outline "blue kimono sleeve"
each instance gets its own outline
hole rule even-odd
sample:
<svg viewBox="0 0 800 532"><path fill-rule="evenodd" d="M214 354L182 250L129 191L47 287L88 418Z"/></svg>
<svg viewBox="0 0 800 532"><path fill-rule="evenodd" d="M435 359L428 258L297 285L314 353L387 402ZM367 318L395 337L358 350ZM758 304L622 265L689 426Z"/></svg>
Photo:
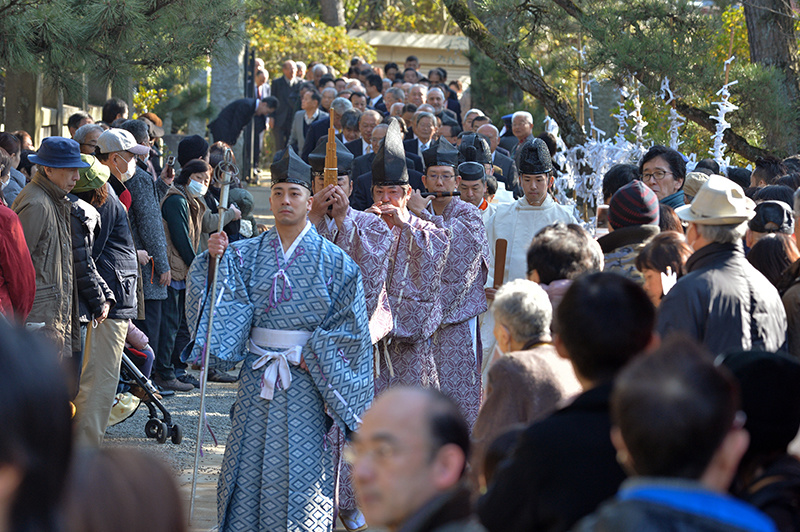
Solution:
<svg viewBox="0 0 800 532"><path fill-rule="evenodd" d="M217 290L210 346L211 367L229 367L245 358L249 336L254 314L254 306L251 302L248 292L242 255L231 245L231 250L222 256L217 281ZM187 322L190 331L195 331L195 341L190 360L200 360L207 338L209 314L212 306L209 300L210 288L207 284L210 257L206 251L196 257L191 265L187 279L185 310ZM225 364L215 364L215 358Z"/></svg>
<svg viewBox="0 0 800 532"><path fill-rule="evenodd" d="M357 265L337 248L335 253L326 255L332 259L332 264L326 265L331 273L328 288L332 304L321 324L313 332L304 349L303 355L312 377L328 408L329 413L339 425L353 431L357 430L361 423L361 417L372 401L374 393L372 349L366 304L361 275ZM326 241L326 246L334 246Z"/></svg>

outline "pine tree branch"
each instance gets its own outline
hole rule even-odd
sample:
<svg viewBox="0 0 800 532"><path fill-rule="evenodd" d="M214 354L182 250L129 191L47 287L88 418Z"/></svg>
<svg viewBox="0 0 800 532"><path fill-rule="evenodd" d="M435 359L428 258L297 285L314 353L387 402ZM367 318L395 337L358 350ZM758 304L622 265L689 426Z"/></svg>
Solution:
<svg viewBox="0 0 800 532"><path fill-rule="evenodd" d="M770 154L767 150L752 145L743 137L730 128L724 132L723 140L732 151L751 161ZM675 97L676 110L689 120L712 133L716 132L717 123L712 118L709 113L688 103L683 99ZM568 15L572 17L587 31L592 34L593 26L586 23L583 11L571 0L553 0L553 2L562 8ZM653 93L658 92L660 85L660 77L653 73L649 75L639 71L634 76ZM601 39L599 44L603 44Z"/></svg>
<svg viewBox="0 0 800 532"><path fill-rule="evenodd" d="M0 7L0 17L2 17L6 12L15 8L23 8L34 7L42 4L44 0L9 0L8 3Z"/></svg>
<svg viewBox="0 0 800 532"><path fill-rule="evenodd" d="M489 32L485 25L471 12L465 0L444 0L444 4L465 35L472 40L474 44L497 63L521 89L531 94L541 102L558 125L563 139L568 146L575 146L585 143L587 137L578 121L570 103L558 90L551 86L532 68L524 63L520 56L509 43L504 42Z"/></svg>

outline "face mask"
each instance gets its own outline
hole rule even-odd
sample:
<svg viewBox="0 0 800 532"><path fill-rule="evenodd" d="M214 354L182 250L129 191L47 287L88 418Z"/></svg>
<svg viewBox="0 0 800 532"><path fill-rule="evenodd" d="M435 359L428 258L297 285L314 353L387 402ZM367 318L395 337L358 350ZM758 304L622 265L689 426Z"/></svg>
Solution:
<svg viewBox="0 0 800 532"><path fill-rule="evenodd" d="M121 171L117 165L118 172L120 172L120 179L123 183L127 181L133 177L135 173L136 167L136 160L135 156L130 159L127 163L127 168L125 172Z"/></svg>
<svg viewBox="0 0 800 532"><path fill-rule="evenodd" d="M207 191L208 187L200 182L192 180L185 186L188 192L195 197L201 197L205 195Z"/></svg>

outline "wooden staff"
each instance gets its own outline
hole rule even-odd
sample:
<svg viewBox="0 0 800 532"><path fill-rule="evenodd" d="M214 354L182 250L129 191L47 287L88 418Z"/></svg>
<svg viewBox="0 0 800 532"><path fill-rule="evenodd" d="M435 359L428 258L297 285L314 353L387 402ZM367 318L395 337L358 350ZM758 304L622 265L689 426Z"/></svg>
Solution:
<svg viewBox="0 0 800 532"><path fill-rule="evenodd" d="M495 289L502 287L505 270L506 257L508 242L504 239L499 239L496 241L495 252L495 263L493 287Z"/></svg>

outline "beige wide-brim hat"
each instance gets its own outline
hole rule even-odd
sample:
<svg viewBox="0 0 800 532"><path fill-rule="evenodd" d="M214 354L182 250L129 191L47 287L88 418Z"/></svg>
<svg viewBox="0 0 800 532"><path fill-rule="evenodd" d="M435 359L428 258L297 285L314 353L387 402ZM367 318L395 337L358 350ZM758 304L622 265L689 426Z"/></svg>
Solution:
<svg viewBox="0 0 800 532"><path fill-rule="evenodd" d="M746 197L741 187L732 181L720 175L711 175L698 191L691 204L680 207L675 210L680 219L689 222L708 225L724 225L741 223L752 219L755 214L755 205L753 201Z"/></svg>

